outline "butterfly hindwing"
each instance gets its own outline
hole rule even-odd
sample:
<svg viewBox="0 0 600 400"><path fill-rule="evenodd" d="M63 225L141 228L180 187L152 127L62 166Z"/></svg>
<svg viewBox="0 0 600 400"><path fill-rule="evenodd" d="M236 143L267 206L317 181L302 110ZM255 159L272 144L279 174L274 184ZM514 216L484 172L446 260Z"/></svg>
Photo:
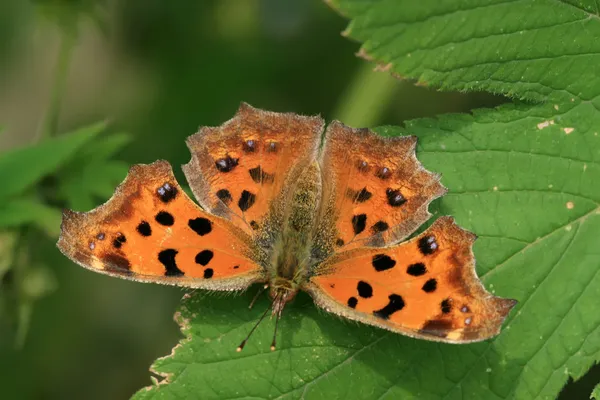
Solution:
<svg viewBox="0 0 600 400"><path fill-rule="evenodd" d="M254 249L248 236L238 230L227 220L207 213L193 203L176 182L170 165L165 161L158 161L148 165L137 165L132 167L127 177L108 202L87 213L65 211L58 247L64 254L84 267L103 273L129 279L219 290L230 290L243 289L251 283L265 280L265 270L260 264L262 256L260 250Z"/></svg>
<svg viewBox="0 0 600 400"><path fill-rule="evenodd" d="M337 254L320 266L306 287L319 305L339 315L414 337L438 341L461 343L484 340L499 333L502 322L516 301L496 297L486 291L476 275L474 257L471 249L475 236L457 226L450 217L441 217L427 231L409 241L395 246L380 248L359 248Z"/></svg>

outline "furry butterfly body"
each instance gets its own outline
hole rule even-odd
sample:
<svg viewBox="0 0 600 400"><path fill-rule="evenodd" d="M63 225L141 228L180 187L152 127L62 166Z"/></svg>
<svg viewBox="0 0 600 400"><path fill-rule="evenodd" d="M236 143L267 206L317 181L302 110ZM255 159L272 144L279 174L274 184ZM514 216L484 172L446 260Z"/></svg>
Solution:
<svg viewBox="0 0 600 400"><path fill-rule="evenodd" d="M65 212L58 246L70 259L94 271L133 280L215 290L242 291L254 283L267 283L273 303L273 314L280 318L285 305L301 290L308 292L318 305L341 316L417 338L454 343L480 341L496 335L515 301L496 297L486 291L476 276L472 246L474 235L458 227L450 217L441 217L420 235L402 242L430 217L427 204L445 193L438 176L424 169L415 157L416 137L383 138L365 129L353 129L335 121L325 129L321 118L267 112L242 104L235 117L218 128L203 128L187 140L193 158L183 168L200 208L181 190L167 161L134 166L113 197L105 204L87 213Z"/></svg>

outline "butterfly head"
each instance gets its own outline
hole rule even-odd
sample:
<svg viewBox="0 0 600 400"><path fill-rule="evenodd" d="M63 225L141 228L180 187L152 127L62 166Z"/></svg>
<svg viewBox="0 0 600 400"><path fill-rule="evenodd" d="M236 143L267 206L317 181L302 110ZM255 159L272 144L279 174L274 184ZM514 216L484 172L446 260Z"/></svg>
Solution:
<svg viewBox="0 0 600 400"><path fill-rule="evenodd" d="M268 308L264 312L250 331L246 337L237 348L238 353L242 350L252 334L264 319L270 308L272 311L272 316L275 316L275 327L271 349L273 352L276 348L276 340L278 323L286 303L292 300L298 292L298 286L291 281L283 278L276 278L271 287L270 294L272 301ZM250 309L257 298L270 285L265 285L263 289L257 293L257 295L250 305Z"/></svg>
<svg viewBox="0 0 600 400"><path fill-rule="evenodd" d="M292 280L277 277L271 284L270 287L270 296L273 302L272 305L272 315L280 319L284 306L295 297L298 292L299 288L297 284Z"/></svg>

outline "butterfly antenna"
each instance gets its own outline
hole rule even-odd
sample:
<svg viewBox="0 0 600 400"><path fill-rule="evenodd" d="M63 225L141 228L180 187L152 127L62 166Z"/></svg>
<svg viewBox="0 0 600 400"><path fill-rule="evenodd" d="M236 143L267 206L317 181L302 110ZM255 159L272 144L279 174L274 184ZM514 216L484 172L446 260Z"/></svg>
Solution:
<svg viewBox="0 0 600 400"><path fill-rule="evenodd" d="M276 319L274 333L272 342L271 347L270 346L271 351L275 351L276 347L276 340L278 327L278 323L281 317L281 315L279 314Z"/></svg>
<svg viewBox="0 0 600 400"><path fill-rule="evenodd" d="M263 320L272 306L272 304L270 304L266 309L262 315L250 331L246 337L240 344L237 349L237 352L241 352L250 337L259 325Z"/></svg>
<svg viewBox="0 0 600 400"><path fill-rule="evenodd" d="M252 308L259 297L268 287L268 284L265 284L262 288L258 290L258 291L252 300L249 306L249 309L253 309Z"/></svg>

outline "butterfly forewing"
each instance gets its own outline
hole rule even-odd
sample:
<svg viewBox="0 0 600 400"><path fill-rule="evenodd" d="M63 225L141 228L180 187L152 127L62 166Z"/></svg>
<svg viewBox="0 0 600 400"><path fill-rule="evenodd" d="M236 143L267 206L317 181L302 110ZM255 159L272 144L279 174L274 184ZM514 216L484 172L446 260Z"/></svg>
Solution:
<svg viewBox="0 0 600 400"><path fill-rule="evenodd" d="M410 136L388 138L377 135L367 129L352 129L336 121L328 126L324 147L320 158L323 174L324 189L322 219L319 223L320 232L328 232L333 225L334 245L338 251L366 245L380 246L404 239L429 218L428 206L431 201L445 193L445 189L439 181L439 176L424 169L415 157L416 137Z"/></svg>
<svg viewBox="0 0 600 400"><path fill-rule="evenodd" d="M65 212L58 246L63 253L84 267L100 272L129 279L219 290L243 289L252 282L264 280L266 270L259 264L263 256L259 250L254 249L248 236L240 232L228 221L205 212L192 202L176 182L169 164L163 160L149 165L137 165L132 167L126 179L107 203L87 213Z"/></svg>
<svg viewBox="0 0 600 400"><path fill-rule="evenodd" d="M182 168L198 201L205 209L229 219L235 224L248 233L264 231L265 224L271 223L271 230L281 226L281 222L290 193L290 187L314 158L321 138L324 121L318 117L305 117L290 113L276 113L258 110L243 102L235 117L221 126L214 128L203 128L196 134L188 138L187 144L192 154L192 160ZM268 215L272 221L265 221Z"/></svg>

